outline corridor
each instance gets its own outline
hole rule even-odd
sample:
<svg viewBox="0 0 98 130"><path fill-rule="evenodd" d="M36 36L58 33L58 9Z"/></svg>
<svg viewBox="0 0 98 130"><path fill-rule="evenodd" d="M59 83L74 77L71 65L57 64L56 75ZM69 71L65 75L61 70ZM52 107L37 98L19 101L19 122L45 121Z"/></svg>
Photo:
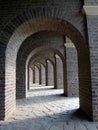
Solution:
<svg viewBox="0 0 98 130"><path fill-rule="evenodd" d="M16 111L12 114L8 120L4 121L0 121L0 130L98 130L98 123L94 122L90 122L81 114L79 114L79 109L78 111L79 105L79 99L76 97L65 97L63 94L63 90L61 89L56 90L51 86L43 86L36 84L34 84L29 90L27 98L17 100L17 104Z"/></svg>

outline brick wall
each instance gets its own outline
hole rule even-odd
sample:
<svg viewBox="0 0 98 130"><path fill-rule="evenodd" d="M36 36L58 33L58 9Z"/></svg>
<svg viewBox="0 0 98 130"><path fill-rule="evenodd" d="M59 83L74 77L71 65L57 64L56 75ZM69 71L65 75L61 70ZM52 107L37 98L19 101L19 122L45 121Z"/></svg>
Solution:
<svg viewBox="0 0 98 130"><path fill-rule="evenodd" d="M70 46L72 47L68 46L70 47L66 47L66 56L67 70L67 82L68 94L67 92L68 96L79 96L79 90L78 75L78 62L77 55L77 51L74 45L72 46L74 47Z"/></svg>
<svg viewBox="0 0 98 130"><path fill-rule="evenodd" d="M33 83L35 83L35 71L34 66L32 67L33 71Z"/></svg>
<svg viewBox="0 0 98 130"><path fill-rule="evenodd" d="M64 85L63 76L64 71L63 68L63 63L61 59L57 54L56 56L56 66L57 80L57 89L63 89Z"/></svg>
<svg viewBox="0 0 98 130"><path fill-rule="evenodd" d="M85 1L85 5L89 5L93 6L94 5L98 5L98 0L83 0Z"/></svg>
<svg viewBox="0 0 98 130"><path fill-rule="evenodd" d="M31 68L29 68L29 85L32 85L33 81L33 72Z"/></svg>
<svg viewBox="0 0 98 130"><path fill-rule="evenodd" d="M97 56L98 52L98 34L97 36L98 32L98 15L94 16L96 15L92 16L94 15L87 15L88 31L89 44L90 48L90 54L91 70L91 74L92 88L92 92L93 100L92 98L93 106L92 105L93 112L93 120L98 120L98 54Z"/></svg>
<svg viewBox="0 0 98 130"><path fill-rule="evenodd" d="M41 72L42 76L41 74L42 80L41 82L44 86L45 84L45 77L46 79L45 70L45 65L44 67L41 63Z"/></svg>
<svg viewBox="0 0 98 130"><path fill-rule="evenodd" d="M35 83L38 83L39 85L39 71L38 67L35 66Z"/></svg>
<svg viewBox="0 0 98 130"><path fill-rule="evenodd" d="M48 86L54 86L54 69L52 63L48 60L47 59L48 71Z"/></svg>
<svg viewBox="0 0 98 130"><path fill-rule="evenodd" d="M47 0L49 1L43 0L44 1L38 0L36 3L36 0L35 1L33 0L29 0L31 1L26 0L22 1L23 0L17 1L18 0L10 1L10 2L6 0L4 2L0 1L0 4L2 8L0 8L0 30L4 29L6 25L10 23L10 21L18 15L20 15L23 11L26 12L27 12L29 9L31 13L28 14L30 15L26 15L26 13L24 13L24 17L32 17L32 16L34 17L35 15L38 16L42 15L44 12L44 15L54 16L55 15L63 18L65 17L69 17L69 14L74 15L72 14L76 13L81 10L81 8L82 2L79 0L67 1L69 0L64 1L66 0L57 0L51 1L53 0ZM34 11L32 15L32 12L32 8L34 8ZM74 23L78 28L77 24L75 24L75 21ZM59 9L56 8L60 7L59 8ZM35 9L36 7L37 9L37 10ZM74 21L74 19L72 20Z"/></svg>

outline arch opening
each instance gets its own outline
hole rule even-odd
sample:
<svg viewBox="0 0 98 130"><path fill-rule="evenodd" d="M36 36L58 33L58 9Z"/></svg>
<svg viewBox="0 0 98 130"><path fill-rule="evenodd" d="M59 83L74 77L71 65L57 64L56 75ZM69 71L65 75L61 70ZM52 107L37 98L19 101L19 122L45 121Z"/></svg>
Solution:
<svg viewBox="0 0 98 130"><path fill-rule="evenodd" d="M89 48L87 44L86 43L85 39L81 33L71 24L69 22L58 18L50 17L45 16L45 17L36 18L27 22L26 22L19 27L13 34L10 39L6 48L6 52L5 67L5 87L7 92L10 88L9 86L8 88L8 81L10 85L13 84L13 86L11 96L13 97L11 101L9 102L10 106L12 103L13 108L15 108L15 92L16 80L15 82L16 76L15 78L16 71L15 73L16 67L16 59L19 48L22 43L27 37L36 32L44 30L50 30L59 32L70 38L75 45L77 49L78 54L79 68L79 87L80 95L79 93L80 101L80 106L82 110L86 112L89 117L91 117L92 113L92 101L90 100L91 98L91 82L86 82L87 80L90 81L90 61L88 60L89 58ZM8 74L9 75L9 71L10 72L10 76L13 77L13 82L11 79L7 79ZM87 89L88 90L90 90L88 94L87 91L84 92L82 91L85 86ZM85 104L86 104L86 100L84 100L88 97L89 103L87 107ZM9 113L11 113L11 109L9 107L5 107L8 109ZM21 80L25 81L26 80L24 76ZM6 102L8 101L7 96L5 98ZM85 64L82 64L83 61L86 61ZM89 114L88 111L88 107L90 108ZM9 55L9 51L11 55L12 53L12 56ZM13 41L17 41L14 43L13 45ZM18 39L18 41L14 40L17 39ZM10 71L9 70L8 68L10 68ZM25 88L24 84L23 87ZM35 27L36 24L36 29ZM71 33L74 32L76 33ZM40 25L39 23L40 21ZM21 31L21 35L20 33ZM84 67L84 71L83 69ZM84 99L83 97L84 95ZM7 115L6 113L5 115Z"/></svg>

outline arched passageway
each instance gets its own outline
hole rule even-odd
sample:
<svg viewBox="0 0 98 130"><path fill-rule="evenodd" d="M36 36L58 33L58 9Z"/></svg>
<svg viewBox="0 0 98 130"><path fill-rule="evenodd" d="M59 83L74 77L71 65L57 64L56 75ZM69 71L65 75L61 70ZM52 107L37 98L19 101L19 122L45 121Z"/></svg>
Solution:
<svg viewBox="0 0 98 130"><path fill-rule="evenodd" d="M5 63L5 70L3 67L5 74L5 82L4 82L6 90L7 91L12 88L12 94L11 92L10 95L11 101L6 95L5 99L8 104L4 103L2 107L1 105L2 108L6 108L7 113L11 113L12 109L11 108L15 109L15 89L16 83L15 85L16 76L15 78L16 63L16 59L19 48L23 41L30 35L43 30L50 30L58 32L64 35L69 37L75 45L77 50L78 55L79 71L79 88L80 94L79 92L80 103L80 107L91 119L92 117L92 102L91 98L92 98L90 76L90 71L89 52L89 48L87 44L86 43L83 33L80 32L80 29L76 28L76 26L72 25L72 23L67 20L53 17L54 16L42 16L44 17L35 18L31 20L27 19L26 19L18 24L18 29L14 28L14 34L13 31L10 34L9 39L5 39L7 44L4 49L6 57L4 61L1 61ZM11 78L13 75L13 82L9 76L9 79L7 79L7 77L9 74L9 69L7 68L10 68L10 72ZM3 113L4 115L0 117L3 118L5 117L9 114L4 114L4 112ZM22 77L21 81L25 81L25 77ZM13 56L12 57L9 55L9 51ZM1 109L1 111L4 111L5 109ZM13 85L11 88L11 84L13 84ZM84 61L84 64L81 63ZM21 36L20 38L20 34L21 32ZM15 41L14 43L13 45L13 41ZM88 91L84 91L84 89L86 90ZM25 88L24 84L23 87ZM13 25L14 25L14 21L15 22L14 20ZM16 39L18 40L13 40ZM9 81L9 86L8 84ZM5 89L4 92L5 94ZM7 94L9 95L8 92ZM88 110L89 107L89 112ZM21 17L20 15L19 17ZM17 19L13 19L15 20ZM13 33L13 35L11 34ZM8 105L9 103L9 107ZM18 17L17 18L18 20ZM14 67L11 67L12 66ZM90 82L87 82L88 81ZM89 105L86 105L87 104Z"/></svg>
<svg viewBox="0 0 98 130"><path fill-rule="evenodd" d="M62 59L61 62L61 63L64 69L65 65L64 58L62 54L56 49L52 48L48 46L42 46L44 47L40 47L31 52L31 54L30 54L28 59L30 59L30 61L28 60L31 67L36 61L36 63L40 61L41 63L43 60L43 64L44 63L46 67L45 66L46 70L46 75L45 73L46 77L46 85L48 85L52 83L52 84L56 89L59 88L59 82L57 82L59 79L59 77L57 77L57 72L59 72L59 70L56 70L60 68L56 68L56 65L54 53L56 54L56 53L61 57L58 57ZM62 85L61 85L64 90L66 89L66 86L64 85L65 77L64 78L63 76L65 76L65 71L64 73L65 68L62 73L62 76L63 78L60 80L63 80ZM48 65L47 59L49 61L51 61L49 62L53 65L50 67L53 67L53 72L52 70ZM49 57L49 52L51 52L50 55L51 53L51 58L47 58ZM44 53L45 56L40 56ZM36 52L35 56L34 53L34 52ZM48 51L48 56L47 54ZM25 76L25 71L24 74ZM22 85L17 85L20 86ZM27 62L26 64L28 64ZM43 52L44 51L46 52ZM28 72L27 73L28 75Z"/></svg>

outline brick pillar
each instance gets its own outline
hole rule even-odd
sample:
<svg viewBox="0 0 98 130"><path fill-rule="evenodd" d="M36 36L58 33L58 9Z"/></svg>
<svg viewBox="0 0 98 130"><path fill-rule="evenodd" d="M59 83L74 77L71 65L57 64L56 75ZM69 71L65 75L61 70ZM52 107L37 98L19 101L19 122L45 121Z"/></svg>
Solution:
<svg viewBox="0 0 98 130"><path fill-rule="evenodd" d="M41 63L41 75L42 79L41 77L41 82L44 86L45 84L45 79L46 77L45 68Z"/></svg>
<svg viewBox="0 0 98 130"><path fill-rule="evenodd" d="M32 86L32 70L29 66L28 68L28 72L27 70L28 74L27 77L28 75L27 81L28 86L27 84L28 87L27 88L29 91L31 84Z"/></svg>
<svg viewBox="0 0 98 130"><path fill-rule="evenodd" d="M46 86L48 86L48 64L46 59Z"/></svg>
<svg viewBox="0 0 98 130"><path fill-rule="evenodd" d="M33 78L33 73L31 68L29 68L29 85L32 85L33 80L32 76Z"/></svg>
<svg viewBox="0 0 98 130"><path fill-rule="evenodd" d="M39 65L39 84L41 84L41 77L42 79L41 70L41 65Z"/></svg>
<svg viewBox="0 0 98 130"><path fill-rule="evenodd" d="M88 39L90 50L90 56L91 70L91 74L92 90L92 98L91 96L92 104L92 120L94 121L98 121L98 6L84 6L84 9L86 13L87 21L88 35Z"/></svg>
<svg viewBox="0 0 98 130"><path fill-rule="evenodd" d="M39 85L39 70L37 66L35 66L35 83L38 83Z"/></svg>
<svg viewBox="0 0 98 130"><path fill-rule="evenodd" d="M35 83L35 66L33 69L33 83Z"/></svg>
<svg viewBox="0 0 98 130"><path fill-rule="evenodd" d="M59 56L57 54L56 56L56 64L57 78L57 88L60 89L64 87L64 83L63 78L64 80L63 73L63 65L61 60Z"/></svg>
<svg viewBox="0 0 98 130"><path fill-rule="evenodd" d="M1 68L3 69L0 69L0 120L4 120L5 118L5 106L6 108L5 101L5 82L4 84L5 80L5 72L3 68L5 66L5 65L0 62L0 68ZM4 59L2 57L2 50L0 53L0 60L1 58L3 62ZM0 45L0 47L1 47L1 46Z"/></svg>
<svg viewBox="0 0 98 130"><path fill-rule="evenodd" d="M78 68L77 55L77 51L74 45L71 40L66 37L66 45L65 43L66 51L66 56L67 70L67 95L70 96L79 96L79 90L78 75Z"/></svg>
<svg viewBox="0 0 98 130"><path fill-rule="evenodd" d="M54 72L53 67L53 66L51 62L48 60L47 59L48 72L48 86L54 86L54 78L53 73L54 75L53 70Z"/></svg>
<svg viewBox="0 0 98 130"><path fill-rule="evenodd" d="M54 66L54 89L57 89L57 76L56 63L56 57L54 56L55 61Z"/></svg>
<svg viewBox="0 0 98 130"><path fill-rule="evenodd" d="M33 83L33 68L32 70L32 85Z"/></svg>

